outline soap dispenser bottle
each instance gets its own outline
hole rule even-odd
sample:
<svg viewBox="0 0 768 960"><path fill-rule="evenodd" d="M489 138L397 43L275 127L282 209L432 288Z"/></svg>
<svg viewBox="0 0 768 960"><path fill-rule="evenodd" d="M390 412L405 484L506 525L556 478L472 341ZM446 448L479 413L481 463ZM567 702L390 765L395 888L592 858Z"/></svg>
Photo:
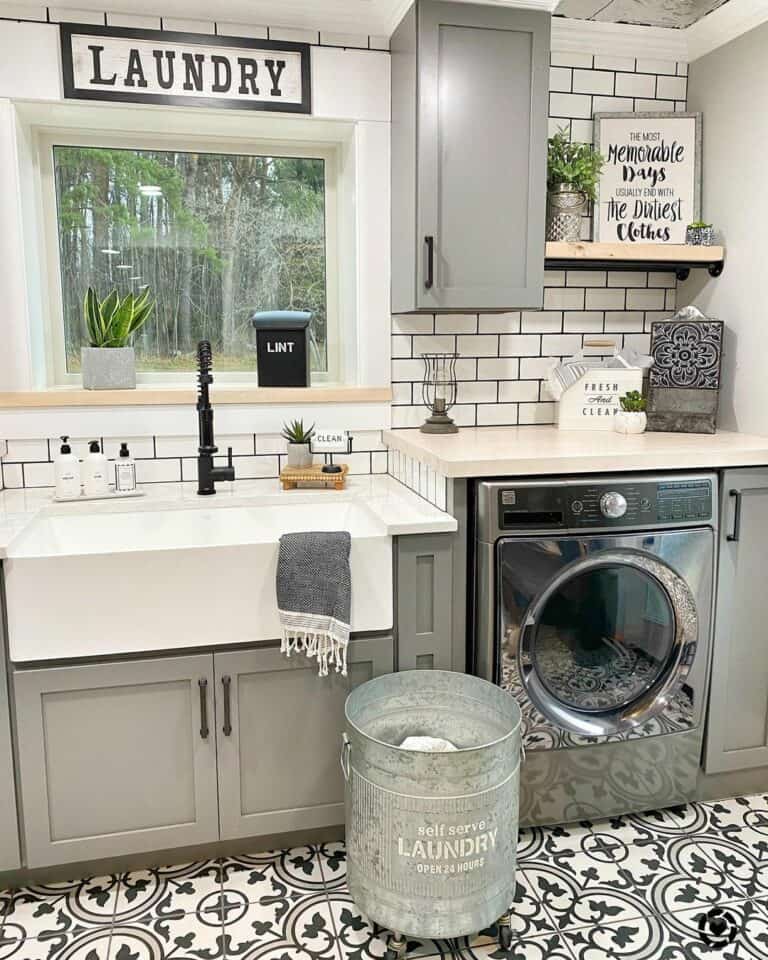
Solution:
<svg viewBox="0 0 768 960"><path fill-rule="evenodd" d="M109 491L107 459L101 451L99 442L95 440L89 443L89 452L83 463L83 489L86 497L97 497L106 495Z"/></svg>
<svg viewBox="0 0 768 960"><path fill-rule="evenodd" d="M72 452L69 442L69 436L61 436L62 441L59 453L54 461L55 490L56 500L70 500L79 498L81 494L81 474L79 460Z"/></svg>
<svg viewBox="0 0 768 960"><path fill-rule="evenodd" d="M118 459L115 463L115 491L122 493L132 492L136 490L136 468L135 463L130 454L127 442L121 442Z"/></svg>

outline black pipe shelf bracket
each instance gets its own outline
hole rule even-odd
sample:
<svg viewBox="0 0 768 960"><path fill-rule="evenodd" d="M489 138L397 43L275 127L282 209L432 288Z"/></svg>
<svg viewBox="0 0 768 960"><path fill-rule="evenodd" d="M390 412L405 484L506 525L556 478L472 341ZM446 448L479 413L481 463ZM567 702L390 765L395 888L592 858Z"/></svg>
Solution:
<svg viewBox="0 0 768 960"><path fill-rule="evenodd" d="M628 260L624 261L616 259L553 258L547 257L545 261L545 269L590 270L613 270L647 272L674 272L679 282L688 279L691 269L697 269L706 268L711 277L716 278L722 274L724 267L724 260L683 262L666 260L660 261L648 261Z"/></svg>

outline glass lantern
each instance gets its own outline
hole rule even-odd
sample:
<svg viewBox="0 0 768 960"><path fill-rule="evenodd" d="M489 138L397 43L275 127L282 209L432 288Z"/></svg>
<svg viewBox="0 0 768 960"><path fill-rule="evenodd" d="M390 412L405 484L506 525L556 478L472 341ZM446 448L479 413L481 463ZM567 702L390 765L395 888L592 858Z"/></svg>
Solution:
<svg viewBox="0 0 768 960"><path fill-rule="evenodd" d="M430 412L430 416L420 428L421 432L432 434L450 434L458 432L458 428L447 412L455 405L457 394L457 386L455 366L458 353L422 353L422 358L425 364L424 380L422 386L422 395L423 403Z"/></svg>

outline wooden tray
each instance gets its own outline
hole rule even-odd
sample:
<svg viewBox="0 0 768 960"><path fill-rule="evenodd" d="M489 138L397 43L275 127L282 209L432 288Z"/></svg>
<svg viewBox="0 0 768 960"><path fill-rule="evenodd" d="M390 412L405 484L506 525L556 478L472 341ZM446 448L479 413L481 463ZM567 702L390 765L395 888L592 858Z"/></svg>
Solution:
<svg viewBox="0 0 768 960"><path fill-rule="evenodd" d="M320 483L331 485L337 490L344 489L349 468L347 464L340 464L341 473L322 473L322 463L305 467L284 467L280 473L280 480L284 490L297 489L299 483L305 482Z"/></svg>

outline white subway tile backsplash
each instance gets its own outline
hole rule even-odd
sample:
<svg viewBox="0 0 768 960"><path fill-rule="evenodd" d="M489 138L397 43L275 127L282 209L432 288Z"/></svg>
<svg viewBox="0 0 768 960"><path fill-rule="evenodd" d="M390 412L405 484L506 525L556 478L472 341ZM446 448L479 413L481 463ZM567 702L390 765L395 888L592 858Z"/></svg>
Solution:
<svg viewBox="0 0 768 960"><path fill-rule="evenodd" d="M107 12L107 24L111 26L158 30L161 29L161 18L158 16L150 16L141 14L119 13L115 13Z"/></svg>
<svg viewBox="0 0 768 960"><path fill-rule="evenodd" d="M525 356L536 356L540 355L541 349L541 336L530 334L521 334L519 335L504 335L500 337L500 355L504 357Z"/></svg>
<svg viewBox="0 0 768 960"><path fill-rule="evenodd" d="M23 478L25 487L49 487L54 486L54 467L53 463L44 463L28 462L23 465Z"/></svg>
<svg viewBox="0 0 768 960"><path fill-rule="evenodd" d="M405 314L392 316L392 332L395 334L414 335L425 335L434 333L434 317L430 315Z"/></svg>
<svg viewBox="0 0 768 960"><path fill-rule="evenodd" d="M546 335L542 336L542 355L548 356L559 357L571 355L581 348L582 344L580 335L576 334L560 334L558 335Z"/></svg>
<svg viewBox="0 0 768 960"><path fill-rule="evenodd" d="M577 119L575 118L571 120L571 140L577 142L588 143L592 143L594 134L594 125L592 119Z"/></svg>
<svg viewBox="0 0 768 960"><path fill-rule="evenodd" d="M145 460L136 461L136 478L138 483L175 482L181 480L181 458L173 458L169 459Z"/></svg>
<svg viewBox="0 0 768 960"><path fill-rule="evenodd" d="M401 335L393 335L391 338L391 354L392 358L410 358L412 349L412 337Z"/></svg>
<svg viewBox="0 0 768 960"><path fill-rule="evenodd" d="M473 382L469 381L458 383L457 402L461 404L470 403L495 403L497 400L497 394L498 390L496 381L484 381L481 380Z"/></svg>
<svg viewBox="0 0 768 960"><path fill-rule="evenodd" d="M296 28L282 27L270 27L270 39L292 42L315 44L319 43L319 31Z"/></svg>
<svg viewBox="0 0 768 960"><path fill-rule="evenodd" d="M552 92L549 99L549 112L551 117L577 118L592 119L592 97L585 94L573 94Z"/></svg>
<svg viewBox="0 0 768 960"><path fill-rule="evenodd" d="M567 285L573 287L606 287L606 271L576 270L569 270L567 276ZM579 307L584 307L582 303Z"/></svg>
<svg viewBox="0 0 768 960"><path fill-rule="evenodd" d="M683 77L676 77L661 76L657 77L656 99L681 100L685 100L687 93L687 78Z"/></svg>
<svg viewBox="0 0 768 960"><path fill-rule="evenodd" d="M267 39L269 31L266 26L236 22L227 22L217 21L217 33L222 36L244 37L258 39Z"/></svg>
<svg viewBox="0 0 768 960"><path fill-rule="evenodd" d="M672 61L638 58L636 62L636 71L640 73L663 74L676 75L676 63Z"/></svg>
<svg viewBox="0 0 768 960"><path fill-rule="evenodd" d="M550 91L561 92L571 92L572 79L573 73L572 69L564 67L550 67Z"/></svg>
<svg viewBox="0 0 768 960"><path fill-rule="evenodd" d="M478 321L478 332L481 334L505 334L516 333L520 331L521 320L521 316L519 312L510 312L512 313L492 314L480 314Z"/></svg>
<svg viewBox="0 0 768 960"><path fill-rule="evenodd" d="M412 402L412 384L408 382L398 382L391 385L392 395L392 405L410 405Z"/></svg>
<svg viewBox="0 0 768 960"><path fill-rule="evenodd" d="M485 334L484 335L464 336L458 336L456 349L460 355L473 357L491 357L499 355L499 336Z"/></svg>
<svg viewBox="0 0 768 960"><path fill-rule="evenodd" d="M320 45L327 45L351 48L367 49L369 45L369 40L368 35L364 34L342 33L321 31L320 36Z"/></svg>
<svg viewBox="0 0 768 960"><path fill-rule="evenodd" d="M526 424L549 424L555 422L555 404L552 402L541 402L534 404L522 404L519 408L519 422L521 425Z"/></svg>
<svg viewBox="0 0 768 960"><path fill-rule="evenodd" d="M162 22L164 31L190 32L210 35L216 33L216 27L213 21L184 18L164 18Z"/></svg>
<svg viewBox="0 0 768 960"><path fill-rule="evenodd" d="M522 333L551 333L560 331L562 324L562 312L523 311L521 321L521 329Z"/></svg>
<svg viewBox="0 0 768 960"><path fill-rule="evenodd" d="M155 457L154 441L154 437L127 437L125 438L104 438L102 448L105 455L110 459L118 457L122 441L128 444L129 452L134 459L151 459Z"/></svg>
<svg viewBox="0 0 768 960"><path fill-rule="evenodd" d="M589 54L577 52L572 52L552 51L550 59L551 65L581 68L591 68L593 64L593 56Z"/></svg>
<svg viewBox="0 0 768 960"><path fill-rule="evenodd" d="M50 459L48 441L44 439L42 440L8 440L6 446L6 452L4 460L8 462L43 461L47 461Z"/></svg>
<svg viewBox="0 0 768 960"><path fill-rule="evenodd" d="M644 328L644 317L643 313L634 313L622 311L607 311L605 315L605 333L641 332Z"/></svg>
<svg viewBox="0 0 768 960"><path fill-rule="evenodd" d="M447 314L435 316L435 334L474 334L478 332L478 318L476 314Z"/></svg>
<svg viewBox="0 0 768 960"><path fill-rule="evenodd" d="M497 403L489 405L480 404L477 408L477 426L515 426L518 422L518 412L519 406L515 403Z"/></svg>
<svg viewBox="0 0 768 960"><path fill-rule="evenodd" d="M665 305L665 290L661 289L650 289L628 289L626 292L626 307L630 310L656 310L663 309Z"/></svg>
<svg viewBox="0 0 768 960"><path fill-rule="evenodd" d="M375 474L388 473L388 459L387 450L371 452L371 472Z"/></svg>
<svg viewBox="0 0 768 960"><path fill-rule="evenodd" d="M623 309L625 305L625 289L586 289L585 306L587 310L600 310Z"/></svg>
<svg viewBox="0 0 768 960"><path fill-rule="evenodd" d="M527 381L519 380L512 381L502 381L499 385L499 401L503 403L535 402L538 398L539 392L539 382L534 380Z"/></svg>
<svg viewBox="0 0 768 960"><path fill-rule="evenodd" d="M479 359L477 363L477 376L479 380L501 380L505 379L516 380L519 374L519 359L508 357L501 358L485 359Z"/></svg>
<svg viewBox="0 0 768 960"><path fill-rule="evenodd" d="M604 316L602 312L598 311L577 311L573 312L566 312L564 316L563 329L565 333L598 333L603 331Z"/></svg>
<svg viewBox="0 0 768 960"><path fill-rule="evenodd" d="M382 35L371 35L369 38L369 48L373 50L379 50L388 51L390 48L390 42L389 37Z"/></svg>
<svg viewBox="0 0 768 960"><path fill-rule="evenodd" d="M3 485L5 489L15 489L24 487L23 466L20 462L16 464L3 463L2 468L2 473Z"/></svg>
<svg viewBox="0 0 768 960"><path fill-rule="evenodd" d="M553 363L552 359L548 357L537 357L535 358L521 358L520 363L520 377L523 379L545 379L548 375L552 367Z"/></svg>
<svg viewBox="0 0 768 960"><path fill-rule="evenodd" d="M391 363L392 375L393 381L422 381L424 372L424 361L419 357L418 359L393 359Z"/></svg>
<svg viewBox="0 0 768 960"><path fill-rule="evenodd" d="M572 92L588 94L607 94L612 95L614 91L614 72L595 70L574 69L573 74Z"/></svg>
<svg viewBox="0 0 768 960"><path fill-rule="evenodd" d="M655 94L656 82L655 75L628 73L618 73L616 77L615 92L617 96L646 97L653 98Z"/></svg>
<svg viewBox="0 0 768 960"><path fill-rule="evenodd" d="M594 68L598 70L608 70L633 72L635 69L635 58L629 57L605 55L595 55L594 60Z"/></svg>
<svg viewBox="0 0 768 960"><path fill-rule="evenodd" d="M650 272L648 275L648 287L659 287L676 289L677 281L674 273L670 272Z"/></svg>
<svg viewBox="0 0 768 960"><path fill-rule="evenodd" d="M630 271L610 270L607 274L607 285L610 287L620 287L624 288L629 287L643 287L647 285L647 274L640 271Z"/></svg>
<svg viewBox="0 0 768 960"><path fill-rule="evenodd" d="M593 112L631 112L634 108L633 100L630 98L614 96L595 96L593 99Z"/></svg>
<svg viewBox="0 0 768 960"><path fill-rule="evenodd" d="M417 356L425 352L451 352L455 351L456 347L455 337L451 335L415 336L413 339L413 355Z"/></svg>
<svg viewBox="0 0 768 960"><path fill-rule="evenodd" d="M584 308L584 289L577 287L564 287L562 288L546 288L544 291L544 306L545 310L562 310L566 309L573 310Z"/></svg>

